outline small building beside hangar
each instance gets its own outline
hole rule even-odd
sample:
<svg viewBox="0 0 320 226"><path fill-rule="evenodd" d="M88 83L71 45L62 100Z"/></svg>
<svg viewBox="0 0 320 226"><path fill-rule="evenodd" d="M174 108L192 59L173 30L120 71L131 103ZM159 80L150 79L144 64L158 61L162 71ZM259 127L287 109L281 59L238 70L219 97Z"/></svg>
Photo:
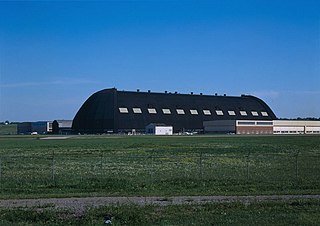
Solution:
<svg viewBox="0 0 320 226"><path fill-rule="evenodd" d="M276 120L274 121L273 122L273 133L276 134L320 134L320 121L296 120Z"/></svg>
<svg viewBox="0 0 320 226"><path fill-rule="evenodd" d="M150 124L146 126L145 132L148 134L161 135L173 135L173 128L172 126L168 126L164 124L154 123L150 123Z"/></svg>
<svg viewBox="0 0 320 226"><path fill-rule="evenodd" d="M35 122L22 122L17 124L17 134L25 134L25 135L33 133L42 134L47 134L52 132L52 121L37 121Z"/></svg>
<svg viewBox="0 0 320 226"><path fill-rule="evenodd" d="M52 124L52 132L55 134L68 134L72 133L72 120L54 120Z"/></svg>
<svg viewBox="0 0 320 226"><path fill-rule="evenodd" d="M246 134L320 134L320 121L295 120L266 120L262 121L258 120L217 120L213 121L207 121L203 122L204 128L205 133L223 133Z"/></svg>
<svg viewBox="0 0 320 226"><path fill-rule="evenodd" d="M273 134L273 121L271 120L217 120L215 121L207 121L203 122L204 127L204 131L207 133L222 133L243 134Z"/></svg>

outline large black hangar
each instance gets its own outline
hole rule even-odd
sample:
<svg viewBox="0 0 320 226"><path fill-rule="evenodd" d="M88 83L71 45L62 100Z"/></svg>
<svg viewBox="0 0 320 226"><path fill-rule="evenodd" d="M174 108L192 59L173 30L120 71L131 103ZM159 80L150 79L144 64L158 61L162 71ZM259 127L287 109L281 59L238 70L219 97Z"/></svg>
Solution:
<svg viewBox="0 0 320 226"><path fill-rule="evenodd" d="M203 131L203 121L224 120L275 120L276 116L267 104L259 98L249 95L233 96L219 95L187 94L171 93L167 92L161 93L134 91L120 91L115 88L101 90L95 93L86 100L77 113L74 118L72 128L74 132L83 133L110 133L129 132L134 130L137 132L144 132L147 125L151 123L159 123L174 127L174 132L193 131Z"/></svg>

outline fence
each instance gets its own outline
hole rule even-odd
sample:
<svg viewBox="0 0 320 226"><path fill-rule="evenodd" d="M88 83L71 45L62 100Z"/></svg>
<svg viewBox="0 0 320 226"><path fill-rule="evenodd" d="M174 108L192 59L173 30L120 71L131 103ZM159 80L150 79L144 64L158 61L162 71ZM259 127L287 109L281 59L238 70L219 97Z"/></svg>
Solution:
<svg viewBox="0 0 320 226"><path fill-rule="evenodd" d="M115 152L94 152L90 151L78 153L62 154L53 152L49 153L29 155L12 155L0 156L0 189L5 192L10 191L20 193L31 192L47 192L61 190L73 192L91 191L89 192L104 191L110 194L125 194L130 193L147 194L153 191L160 191L164 193L180 193L182 188L191 192L202 191L212 192L227 191L239 191L245 187L249 189L267 190L272 186L282 189L289 189L295 186L303 187L307 189L320 189L320 155L284 154L272 154L268 153L260 154L211 154L202 152L189 154L184 152L151 152L138 156L130 156Z"/></svg>

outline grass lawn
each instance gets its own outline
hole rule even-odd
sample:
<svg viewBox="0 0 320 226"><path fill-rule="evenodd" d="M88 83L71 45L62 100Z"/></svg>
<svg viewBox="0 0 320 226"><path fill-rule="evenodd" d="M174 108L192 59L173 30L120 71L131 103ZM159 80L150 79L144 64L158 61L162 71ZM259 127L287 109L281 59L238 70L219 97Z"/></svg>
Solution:
<svg viewBox="0 0 320 226"><path fill-rule="evenodd" d="M144 136L73 136L64 140L43 140L44 136L0 136L0 198L95 196L132 196L217 195L288 194L320 194L320 136L246 136L230 135L228 136L174 136L168 137Z"/></svg>
<svg viewBox="0 0 320 226"><path fill-rule="evenodd" d="M147 225L145 226L154 225L224 225L320 225L320 205L319 201L296 201L284 203L276 202L257 203L247 204L235 203L196 205L182 205L160 206L148 205L150 206L125 205L101 207L94 209L89 209L84 216L78 216L65 210L44 209L40 211L39 208L27 209L0 209L0 224L3 225L104 225L104 216L108 215L112 217L112 225Z"/></svg>

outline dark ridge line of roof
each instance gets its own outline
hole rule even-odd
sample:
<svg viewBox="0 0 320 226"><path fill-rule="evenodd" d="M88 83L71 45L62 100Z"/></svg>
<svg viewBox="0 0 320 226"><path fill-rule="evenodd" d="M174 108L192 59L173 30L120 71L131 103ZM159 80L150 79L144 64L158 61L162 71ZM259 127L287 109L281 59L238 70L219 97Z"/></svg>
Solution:
<svg viewBox="0 0 320 226"><path fill-rule="evenodd" d="M176 95L191 96L195 96L214 97L220 97L229 98L227 97L236 98L252 98L250 97L256 98L258 98L252 95L242 94L239 96L232 96L224 94L211 94L213 95L200 93L199 94L195 93L180 93L175 91L175 92L165 92L139 91L141 90L133 91L119 90L115 88L108 88L95 92L97 93L109 91L113 91L122 93L135 94L148 94L167 95Z"/></svg>

